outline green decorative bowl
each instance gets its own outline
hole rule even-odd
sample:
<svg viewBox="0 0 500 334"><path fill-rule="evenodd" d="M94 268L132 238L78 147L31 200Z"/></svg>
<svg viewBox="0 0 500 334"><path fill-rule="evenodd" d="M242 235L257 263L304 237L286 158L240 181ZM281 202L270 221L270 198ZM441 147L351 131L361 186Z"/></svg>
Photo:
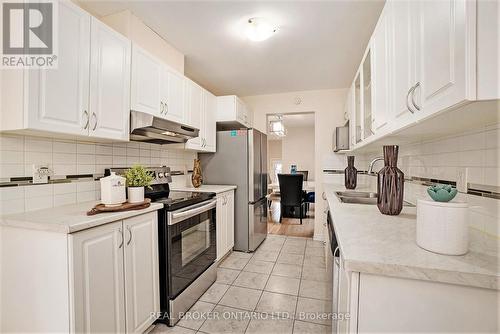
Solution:
<svg viewBox="0 0 500 334"><path fill-rule="evenodd" d="M448 202L453 199L456 195L457 193L457 189L449 185L436 185L434 186L430 186L427 190L427 191L430 196L434 201L443 202Z"/></svg>

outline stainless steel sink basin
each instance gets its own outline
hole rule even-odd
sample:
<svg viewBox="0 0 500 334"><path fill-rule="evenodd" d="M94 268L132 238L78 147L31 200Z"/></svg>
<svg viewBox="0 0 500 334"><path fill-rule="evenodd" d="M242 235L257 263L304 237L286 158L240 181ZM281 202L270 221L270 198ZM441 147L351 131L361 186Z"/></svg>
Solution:
<svg viewBox="0 0 500 334"><path fill-rule="evenodd" d="M340 191L335 193L336 195L342 203L360 204L375 205L377 204L377 193L369 192L347 191ZM414 204L404 201L403 206L414 207Z"/></svg>
<svg viewBox="0 0 500 334"><path fill-rule="evenodd" d="M355 198L377 198L377 193L370 192L352 191L338 191L340 192L336 192L336 196L338 197Z"/></svg>

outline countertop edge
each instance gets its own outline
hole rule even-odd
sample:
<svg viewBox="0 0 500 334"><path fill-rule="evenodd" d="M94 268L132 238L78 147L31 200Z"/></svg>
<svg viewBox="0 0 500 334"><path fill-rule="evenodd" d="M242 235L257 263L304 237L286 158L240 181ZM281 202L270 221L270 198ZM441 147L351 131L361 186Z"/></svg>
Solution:
<svg viewBox="0 0 500 334"><path fill-rule="evenodd" d="M11 217L7 216L3 217L0 216L0 226L10 227L22 229L69 234L111 223L117 221L152 212L160 209L164 206L159 203L151 203L151 205L147 208L139 210L132 210L120 212L98 214L94 216L87 216L95 218L91 222L69 225L39 223L19 218Z"/></svg>
<svg viewBox="0 0 500 334"><path fill-rule="evenodd" d="M396 264L376 262L368 262L350 259L348 254L343 251L341 237L337 237L337 241L340 249L344 254L344 267L349 271L377 275L420 280L460 285L464 286L491 289L496 290L500 290L500 278L498 275L444 270L435 268L426 268L418 266L409 266ZM336 196L330 196L325 192L328 205L331 208L342 204Z"/></svg>

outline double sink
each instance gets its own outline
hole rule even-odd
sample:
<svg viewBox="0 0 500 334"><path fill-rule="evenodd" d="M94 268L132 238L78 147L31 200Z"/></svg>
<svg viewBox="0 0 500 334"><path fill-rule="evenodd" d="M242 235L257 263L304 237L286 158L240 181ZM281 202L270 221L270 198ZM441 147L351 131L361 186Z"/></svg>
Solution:
<svg viewBox="0 0 500 334"><path fill-rule="evenodd" d="M372 192L352 191L339 191L334 193L339 199L342 203L362 204L375 205L377 204L377 193ZM414 207L413 204L406 201L402 201L404 206Z"/></svg>

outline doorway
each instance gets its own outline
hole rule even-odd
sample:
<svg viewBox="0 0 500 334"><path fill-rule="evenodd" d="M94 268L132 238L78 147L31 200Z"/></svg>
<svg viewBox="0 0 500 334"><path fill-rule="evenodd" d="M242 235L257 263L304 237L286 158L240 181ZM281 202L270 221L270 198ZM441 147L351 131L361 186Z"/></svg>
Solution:
<svg viewBox="0 0 500 334"><path fill-rule="evenodd" d="M268 114L267 119L269 180L270 184L268 191L269 206L268 219L268 234L273 234L302 237L314 237L314 198L315 162L315 116L313 112L306 113ZM282 213L281 200L281 188L279 184L278 174L302 174L304 181L302 189L294 188L287 191L300 192L303 196L304 202L302 220L300 224L300 212L299 207L285 207Z"/></svg>

